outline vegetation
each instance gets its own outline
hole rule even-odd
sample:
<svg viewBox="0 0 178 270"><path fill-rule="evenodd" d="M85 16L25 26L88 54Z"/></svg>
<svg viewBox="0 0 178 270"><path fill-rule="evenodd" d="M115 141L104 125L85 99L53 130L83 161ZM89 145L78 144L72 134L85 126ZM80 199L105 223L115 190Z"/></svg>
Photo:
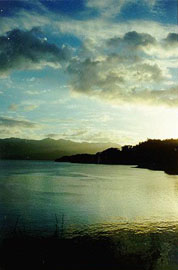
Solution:
<svg viewBox="0 0 178 270"><path fill-rule="evenodd" d="M154 140L148 139L147 141L139 143L138 145L134 146L127 145L122 147L122 149L112 148L107 149L102 152L99 152L94 155L90 155L84 154L69 156L65 156L56 160L56 161L61 162L87 163L102 164L115 164L132 165L136 165L141 168L146 168L156 170L162 170L167 173L174 174L178 174L178 140L171 139L165 140Z"/></svg>

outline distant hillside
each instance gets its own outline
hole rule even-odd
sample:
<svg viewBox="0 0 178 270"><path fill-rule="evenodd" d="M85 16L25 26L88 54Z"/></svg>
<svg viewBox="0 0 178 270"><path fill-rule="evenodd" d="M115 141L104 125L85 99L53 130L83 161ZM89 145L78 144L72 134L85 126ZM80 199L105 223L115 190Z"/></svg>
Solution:
<svg viewBox="0 0 178 270"><path fill-rule="evenodd" d="M154 170L162 170L170 174L178 174L178 140L173 139L165 140L152 140L150 139L146 141L138 144L139 145L133 146L127 145L122 147L122 149L112 148L107 149L101 152L96 153L95 155L89 154L81 154L69 156L65 156L56 160L56 161L61 162L84 163L105 164L132 165L136 165L140 168L146 168Z"/></svg>
<svg viewBox="0 0 178 270"><path fill-rule="evenodd" d="M121 147L117 144L107 143L86 143L88 142L79 143L67 140L59 139L61 140L55 140L48 138L41 140L30 140L14 138L9 138L5 139L0 139L0 159L19 159L42 160L54 160L65 155L72 155L76 154L85 153L93 154L97 152L103 151L109 147Z"/></svg>

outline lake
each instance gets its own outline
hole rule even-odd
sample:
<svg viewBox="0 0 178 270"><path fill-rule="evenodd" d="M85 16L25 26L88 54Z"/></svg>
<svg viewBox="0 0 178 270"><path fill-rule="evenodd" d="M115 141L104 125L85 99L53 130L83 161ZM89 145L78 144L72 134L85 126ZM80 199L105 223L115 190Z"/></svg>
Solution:
<svg viewBox="0 0 178 270"><path fill-rule="evenodd" d="M0 165L0 213L1 239L15 230L34 235L52 235L55 231L57 226L62 236L69 239L75 239L75 237L84 237L75 247L75 259L82 252L85 244L86 257L91 261L86 235L94 236L96 257L101 262L103 247L106 253L112 253L112 259L105 257L109 265L113 260L117 260L117 265L121 264L124 269L135 269L132 265L136 265L137 269L172 270L176 270L178 265L178 176L168 175L161 171L156 171L134 168L130 166L78 164L48 162L38 161L13 161L1 160ZM47 243L46 249L55 253L57 249ZM9 258L9 248L14 244L10 242L7 252ZM105 236L109 244L103 242L103 236ZM11 254L13 258L14 249ZM70 255L74 252L72 248Z"/></svg>
<svg viewBox="0 0 178 270"><path fill-rule="evenodd" d="M139 230L155 228L162 229L174 229L178 223L178 176L170 176L161 171L153 171L145 169L140 169L129 166L123 166L80 164L61 163L37 161L6 161L0 161L0 210L1 214L0 219L1 227L5 229L12 229L15 225L17 219L19 216L19 224L30 230L54 230L56 214L59 224L63 218L64 228L84 226L89 227L102 225L106 227L112 225L118 225L122 227L131 227Z"/></svg>

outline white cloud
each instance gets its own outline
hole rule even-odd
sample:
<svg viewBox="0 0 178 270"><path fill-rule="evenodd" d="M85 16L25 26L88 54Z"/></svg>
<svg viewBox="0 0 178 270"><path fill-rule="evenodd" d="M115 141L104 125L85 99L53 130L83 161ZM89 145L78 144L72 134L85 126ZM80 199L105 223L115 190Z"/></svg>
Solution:
<svg viewBox="0 0 178 270"><path fill-rule="evenodd" d="M99 11L100 15L100 16L109 18L112 17L112 18L117 15L121 12L123 8L130 4L141 4L147 6L150 10L150 12L155 5L157 1L155 0L133 0L93 0L87 0L86 5L87 7L95 9Z"/></svg>
<svg viewBox="0 0 178 270"><path fill-rule="evenodd" d="M25 105L27 106L23 106L22 110L23 108L23 110L29 112L27 111L32 111L38 108L40 106L36 105Z"/></svg>
<svg viewBox="0 0 178 270"><path fill-rule="evenodd" d="M88 0L87 3L87 7L95 9L99 11L101 16L108 17L114 16L120 12L123 7L129 3L133 3L135 1L133 0L101 0L103 1L97 0Z"/></svg>

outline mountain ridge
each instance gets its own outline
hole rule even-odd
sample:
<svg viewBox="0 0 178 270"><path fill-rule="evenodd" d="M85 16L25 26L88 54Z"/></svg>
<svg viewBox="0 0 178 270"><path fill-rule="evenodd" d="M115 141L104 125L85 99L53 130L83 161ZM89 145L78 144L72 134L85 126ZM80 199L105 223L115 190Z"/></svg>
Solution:
<svg viewBox="0 0 178 270"><path fill-rule="evenodd" d="M54 160L65 155L71 155L83 153L95 154L96 152L104 150L111 146L118 147L119 149L120 145L119 144L109 143L99 143L79 142L69 141L71 140L60 139L56 140L51 138L46 138L39 140L34 140L11 137L11 138L0 139L0 159L11 159L34 160Z"/></svg>

